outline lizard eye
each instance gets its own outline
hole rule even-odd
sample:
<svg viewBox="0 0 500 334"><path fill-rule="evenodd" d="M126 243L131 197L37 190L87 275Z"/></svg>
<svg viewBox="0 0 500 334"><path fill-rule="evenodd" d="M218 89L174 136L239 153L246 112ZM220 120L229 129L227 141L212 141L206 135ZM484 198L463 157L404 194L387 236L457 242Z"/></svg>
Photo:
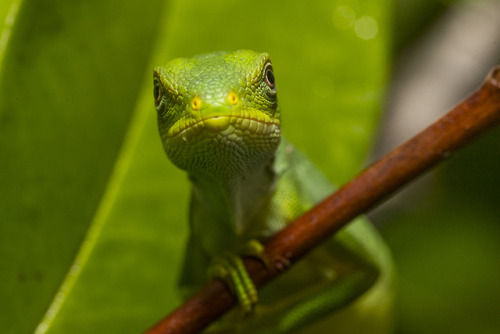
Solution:
<svg viewBox="0 0 500 334"><path fill-rule="evenodd" d="M163 95L163 90L159 81L155 79L154 84L154 88L153 92L155 101L155 106L158 112L159 111L161 110Z"/></svg>
<svg viewBox="0 0 500 334"><path fill-rule="evenodd" d="M274 77L272 65L270 63L266 65L264 77L266 83L270 89L274 90L276 89L275 82L275 77Z"/></svg>
<svg viewBox="0 0 500 334"><path fill-rule="evenodd" d="M269 100L271 101L275 101L276 99L276 92L277 94L276 88L275 79L272 66L270 62L269 62L264 66L263 80L267 86L266 94Z"/></svg>

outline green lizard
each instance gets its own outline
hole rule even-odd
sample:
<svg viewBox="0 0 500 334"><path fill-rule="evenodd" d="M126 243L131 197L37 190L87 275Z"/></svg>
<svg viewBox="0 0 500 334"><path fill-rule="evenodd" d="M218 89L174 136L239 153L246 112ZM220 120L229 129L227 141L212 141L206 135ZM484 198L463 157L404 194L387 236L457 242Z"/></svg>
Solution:
<svg viewBox="0 0 500 334"><path fill-rule="evenodd" d="M154 95L159 131L166 154L176 166L187 171L193 186L190 210L190 235L186 250L180 285L185 297L194 292L206 282L209 269L217 268L218 275L226 277L248 316L231 314L209 329L215 332L244 333L288 333L302 330L306 333L324 331L338 333L385 333L390 332L393 276L392 262L387 248L370 223L363 219L356 220L260 291L258 304L255 289L238 257L231 255L241 251L255 240L262 240L279 230L333 191L333 186L308 160L280 135L280 111L278 107L275 78L268 54L244 50L231 53L215 53L202 55L189 59L180 58L154 70Z"/></svg>

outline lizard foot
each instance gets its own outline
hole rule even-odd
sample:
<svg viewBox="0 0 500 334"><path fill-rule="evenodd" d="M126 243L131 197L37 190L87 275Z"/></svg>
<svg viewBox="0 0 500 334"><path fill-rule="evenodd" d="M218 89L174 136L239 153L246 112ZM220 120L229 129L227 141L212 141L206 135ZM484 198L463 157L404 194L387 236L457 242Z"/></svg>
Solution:
<svg viewBox="0 0 500 334"><path fill-rule="evenodd" d="M244 313L248 314L252 312L258 300L257 289L249 276L241 258L234 254L230 254L216 259L214 264L210 269L210 276L220 278L228 284L231 290L238 300ZM258 240L250 240L247 244L243 252L244 256L250 256L255 257L264 263L265 267L269 267L269 260L265 254L263 245Z"/></svg>

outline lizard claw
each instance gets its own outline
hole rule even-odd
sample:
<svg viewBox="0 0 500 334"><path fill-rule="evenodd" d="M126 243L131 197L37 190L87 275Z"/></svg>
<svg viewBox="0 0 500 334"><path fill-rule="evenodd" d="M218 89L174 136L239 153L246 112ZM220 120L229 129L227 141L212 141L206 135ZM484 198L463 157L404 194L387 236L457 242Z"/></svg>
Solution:
<svg viewBox="0 0 500 334"><path fill-rule="evenodd" d="M216 259L214 264L210 269L210 276L220 278L227 283L232 292L237 298L245 314L248 314L252 312L258 300L257 290L246 269L241 258L234 254L229 254L229 255ZM244 255L255 257L262 261L267 268L269 268L269 260L265 254L263 245L258 240L250 240L247 244L244 251Z"/></svg>
<svg viewBox="0 0 500 334"><path fill-rule="evenodd" d="M235 255L229 255L225 257L217 259L215 265L210 270L210 275L213 277L218 277L227 283L232 292L237 298L245 314L248 314L252 312L258 300L257 291L255 286L251 280L248 274L241 258Z"/></svg>
<svg viewBox="0 0 500 334"><path fill-rule="evenodd" d="M244 255L251 256L256 258L262 262L265 266L267 268L271 267L270 266L269 259L266 254L263 246L262 243L255 239L251 239L246 245Z"/></svg>

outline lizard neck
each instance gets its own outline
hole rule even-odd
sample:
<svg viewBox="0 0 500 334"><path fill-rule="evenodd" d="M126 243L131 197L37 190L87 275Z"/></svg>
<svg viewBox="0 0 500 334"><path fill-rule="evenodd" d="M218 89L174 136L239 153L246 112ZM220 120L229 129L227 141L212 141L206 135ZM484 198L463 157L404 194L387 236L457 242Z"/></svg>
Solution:
<svg viewBox="0 0 500 334"><path fill-rule="evenodd" d="M193 185L192 209L196 212L190 212L193 216L191 220L192 225L192 231L199 231L200 233L213 235L213 238L204 238L211 240L224 240L225 244L229 239L234 240L235 246L240 245L241 239L257 238L262 232L255 228L254 222L267 212L276 182L276 174L274 168L274 156L267 161L236 175L224 178L200 174L189 174Z"/></svg>

